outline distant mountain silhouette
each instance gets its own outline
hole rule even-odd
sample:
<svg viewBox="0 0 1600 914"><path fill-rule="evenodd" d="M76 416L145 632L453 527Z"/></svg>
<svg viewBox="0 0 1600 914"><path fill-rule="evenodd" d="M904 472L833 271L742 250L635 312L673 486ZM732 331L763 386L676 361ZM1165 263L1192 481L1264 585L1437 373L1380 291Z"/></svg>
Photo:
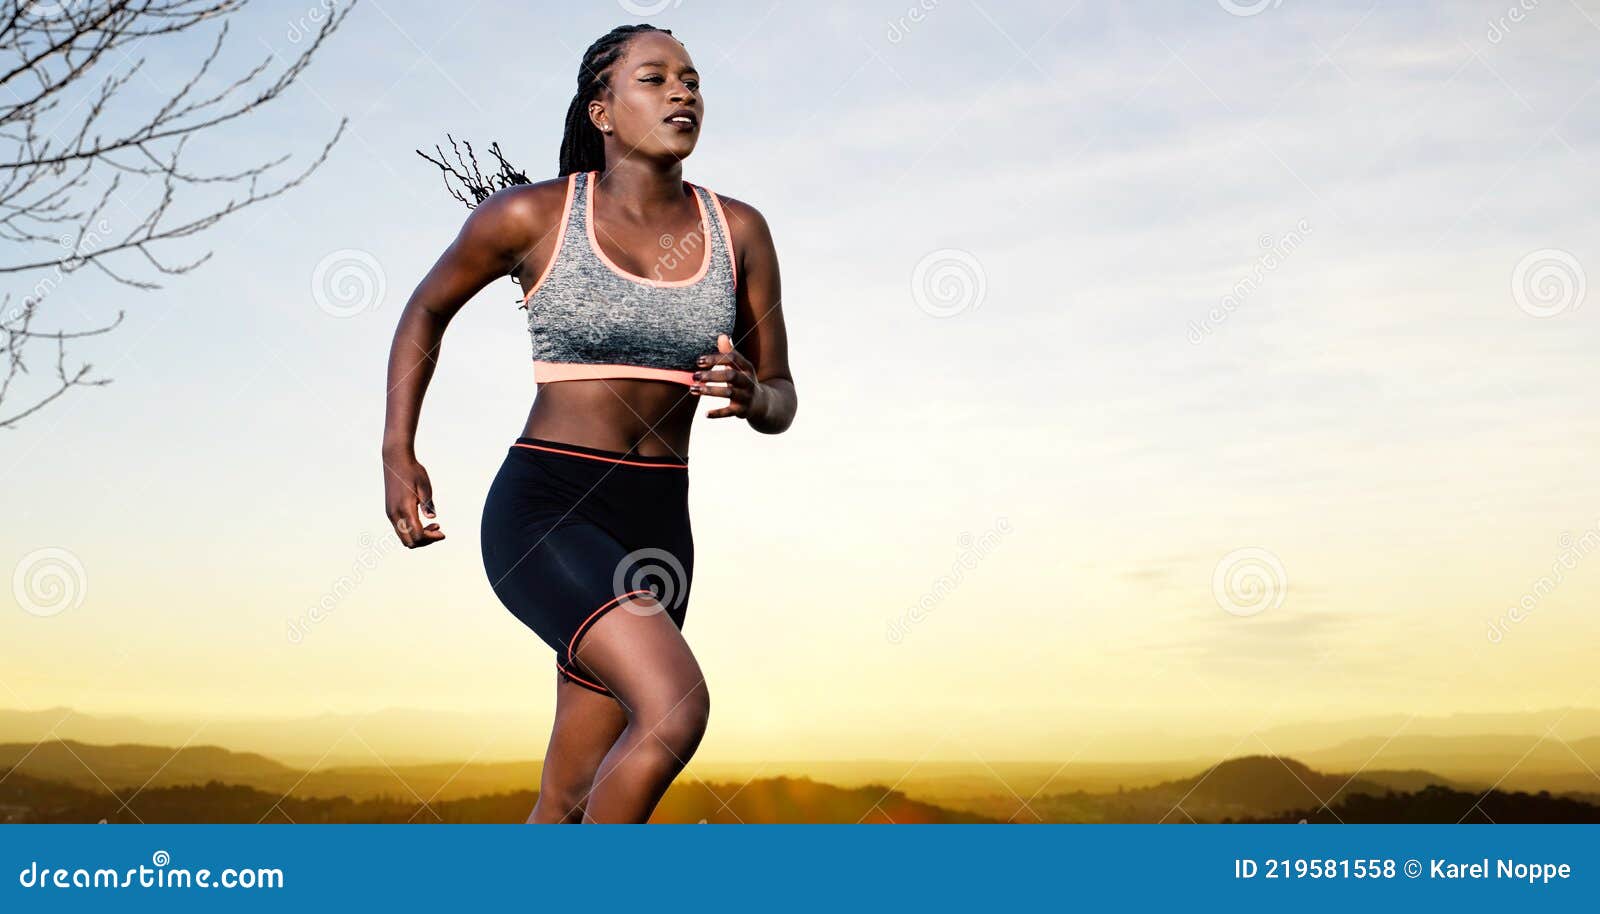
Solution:
<svg viewBox="0 0 1600 914"><path fill-rule="evenodd" d="M1393 736L1360 738L1296 755L1310 764L1326 770L1353 769L1366 765L1390 768L1425 768L1458 781L1488 785L1497 784L1505 789L1565 791L1593 790L1597 783L1593 772L1600 769L1600 737L1561 740L1544 734L1413 735L1403 732Z"/></svg>
<svg viewBox="0 0 1600 914"><path fill-rule="evenodd" d="M91 788L103 784L114 788L199 783L214 779L232 783L244 783L271 788L280 784L287 790L303 773L259 754L233 752L213 746L190 746L182 748L136 744L99 745L70 740L50 740L35 744L0 744L0 770L14 768L23 773Z"/></svg>
<svg viewBox="0 0 1600 914"><path fill-rule="evenodd" d="M845 789L804 778L781 777L755 780L745 784L705 784L676 782L657 809L652 821L666 823L706 823L907 824L982 823L996 820L913 800L896 790L879 785Z"/></svg>
<svg viewBox="0 0 1600 914"><path fill-rule="evenodd" d="M1373 781L1319 773L1299 761L1268 756L1247 756L1224 761L1206 773L1167 785L1147 789L1144 793L1153 796L1175 796L1187 807L1217 808L1236 805L1254 808L1286 808L1312 802L1331 802L1342 794L1381 792L1384 788Z"/></svg>
<svg viewBox="0 0 1600 914"><path fill-rule="evenodd" d="M244 755L256 754L297 770L315 769L299 789L308 795L366 797L389 791L456 797L532 786L548 735L548 707L531 706L520 710L468 712L388 707L368 712L297 715L201 716L98 714L62 706L30 711L0 708L0 743L33 744L62 738L75 744L216 747ZM1279 755L1298 759L1318 771L1425 770L1455 783L1487 788L1509 772L1504 789L1561 793L1595 789L1593 770L1600 770L1600 708L1550 708L1527 712L1418 715L1399 713L1289 722L1260 731L1259 737ZM1103 725L1097 745L1122 757L1076 758L1068 768L1046 761L941 761L905 759L793 760L762 758L758 764L696 760L700 778L741 781L753 774L807 776L845 787L894 782L908 795L943 806L967 808L984 815L1009 803L1018 821L1033 821L1020 802L1050 792L1103 792L1151 786L1198 772L1254 734L1227 729L1202 730L1097 719ZM83 767L73 762L48 776L81 777ZM476 760L453 781L448 778L468 758ZM480 771L479 765L504 763L502 771ZM164 771L153 785L176 784Z"/></svg>
<svg viewBox="0 0 1600 914"><path fill-rule="evenodd" d="M1600 822L1600 806L1578 798L1536 794L1463 790L1437 783L1440 779L1424 771L1365 771L1358 777L1320 773L1295 760L1262 755L1228 760L1205 774L1153 787L1107 795L1078 794L1045 798L1030 805L1056 815L1055 821L1148 822L1408 822L1455 823L1468 814L1466 821L1545 822Z"/></svg>
<svg viewBox="0 0 1600 914"><path fill-rule="evenodd" d="M1459 791L1440 786L1430 786L1411 793L1387 792L1380 796L1352 795L1326 809L1321 808L1290 811L1275 817L1239 820L1245 822L1379 824L1461 823L1480 824L1543 824L1600 823L1600 807L1574 798L1553 796L1549 793Z"/></svg>
<svg viewBox="0 0 1600 914"><path fill-rule="evenodd" d="M1360 775L1362 781L1380 785L1386 789L1398 792L1407 792L1419 790L1429 786L1442 786L1457 789L1469 790L1476 785L1458 782L1445 778L1434 772L1420 769L1397 770L1383 769L1362 769Z"/></svg>
<svg viewBox="0 0 1600 914"><path fill-rule="evenodd" d="M62 706L30 711L0 708L0 742L34 743L57 738L92 744L209 745L243 753L260 753L292 767L413 765L476 758L478 762L523 762L541 757L548 736L549 708L530 705L526 710L469 712L387 708L366 712L299 715L201 716L99 714ZM1577 790L1590 772L1561 745L1576 745L1588 766L1600 771L1600 743L1587 742L1600 734L1600 708L1550 708L1527 712L1420 715L1401 713L1291 722L1260 731L1259 737L1276 752L1324 771L1354 771L1368 764L1371 751L1383 746L1384 754L1370 764L1390 769L1425 768L1455 780L1493 783L1535 740L1551 734L1534 758L1549 761L1549 769L1535 771L1518 789ZM1247 734L1226 728L1204 731L1107 720L1098 745L1117 749L1119 758L1078 758L1054 787L1094 791L1118 782L1103 783L1102 771L1121 767L1125 786L1147 786L1156 780L1131 775L1134 766L1146 766L1164 779L1200 769L1187 761L1229 755ZM857 786L875 780L893 783L910 769L918 776L952 764L895 759L790 764L787 760L762 758L760 770L766 775L808 775ZM1437 743L1439 755L1403 753L1408 738L1481 738L1495 741L1482 765L1459 770L1450 766L1457 749ZM1011 789L995 783L1002 793L1029 797L1055 774L1059 764L989 761ZM703 765L736 778L730 767L753 773L757 765ZM988 774L983 765L964 764L980 776ZM1568 779L1559 784L1542 781L1546 774ZM1038 783L1014 774L1037 771ZM947 798L937 789L929 798L942 804ZM1348 752L1325 754L1331 747L1344 747Z"/></svg>
<svg viewBox="0 0 1600 914"><path fill-rule="evenodd" d="M108 787L112 789L190 785L216 781L283 793L292 789L297 797L346 797L357 800L390 796L405 799L457 799L538 784L542 765L535 762L461 764L457 762L414 765L327 768L307 772L252 753L238 753L212 746L167 747L136 744L96 745L70 740L50 740L36 744L0 744L0 770L11 768L47 780L62 781L90 789Z"/></svg>
<svg viewBox="0 0 1600 914"><path fill-rule="evenodd" d="M241 753L262 752L284 763L301 766L442 763L474 756L489 762L539 758L548 737L548 711L530 707L525 713L477 713L392 709L354 714L325 713L305 716L195 718L191 720L149 719L125 715L97 715L60 706L36 711L0 709L0 742L34 743L57 738L101 745L134 744L179 746L189 743L217 746Z"/></svg>
<svg viewBox="0 0 1600 914"><path fill-rule="evenodd" d="M420 802L387 798L356 801L346 798L299 798L221 782L140 790L118 789L115 796L99 791L13 772L0 783L0 822L38 823L187 824L199 823L252 824L257 823L286 824L523 822L536 799L536 793L504 794L461 800L435 801L424 807Z"/></svg>
<svg viewBox="0 0 1600 914"><path fill-rule="evenodd" d="M535 791L507 792L457 800L407 801L396 798L367 799L285 797L249 787L212 782L200 785L117 791L117 795L13 772L0 783L0 823L234 823L313 824L366 823L522 823L538 799ZM845 790L805 779L780 778L741 784L674 783L651 820L658 823L855 823L912 824L989 821L970 814L944 810L884 788Z"/></svg>
<svg viewBox="0 0 1600 914"><path fill-rule="evenodd" d="M1008 763L981 776L929 771L922 780L943 799L914 795L911 771L883 783L832 784L809 777L713 778L697 767L679 778L656 811L657 822L841 822L845 823L1301 821L1455 821L1470 812L1469 821L1600 821L1592 776L1583 795L1495 791L1474 808L1484 790L1419 769L1374 769L1355 776L1323 772L1292 758L1249 756L1228 760L1187 776L1125 789L1045 792L1053 779L1029 763ZM55 740L0 746L0 821L59 822L522 822L535 801L539 763L355 767L306 772L261 756L206 746L99 745ZM1097 784L1113 770L1102 765L1091 775ZM1134 765L1133 778L1148 778L1153 769Z"/></svg>
<svg viewBox="0 0 1600 914"><path fill-rule="evenodd" d="M1548 733L1570 742L1600 734L1600 708L1550 708L1526 712L1474 712L1443 715L1415 715L1400 713L1277 725L1259 732L1266 744L1317 766L1328 768L1312 749L1376 737L1379 742L1390 737L1474 737L1490 734L1516 738L1529 737L1538 738ZM1336 767L1352 767L1361 764L1345 759Z"/></svg>
<svg viewBox="0 0 1600 914"><path fill-rule="evenodd" d="M1266 756L1247 756L1225 761L1198 775L1143 788L1108 794L1069 793L1043 796L1028 805L1047 821L1122 822L1213 821L1231 817L1264 816L1310 805L1320 805L1354 793L1384 793L1385 785L1368 779L1318 773L1296 760Z"/></svg>

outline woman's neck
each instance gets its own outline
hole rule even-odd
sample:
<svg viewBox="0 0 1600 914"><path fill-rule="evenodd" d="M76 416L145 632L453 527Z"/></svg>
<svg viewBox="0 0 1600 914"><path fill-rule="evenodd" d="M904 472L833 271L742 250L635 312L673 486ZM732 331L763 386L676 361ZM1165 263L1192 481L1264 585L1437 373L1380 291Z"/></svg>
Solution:
<svg viewBox="0 0 1600 914"><path fill-rule="evenodd" d="M625 158L600 172L600 179L604 185L604 195L612 204L630 213L639 214L680 206L685 197L681 162L674 162L664 168L629 158Z"/></svg>

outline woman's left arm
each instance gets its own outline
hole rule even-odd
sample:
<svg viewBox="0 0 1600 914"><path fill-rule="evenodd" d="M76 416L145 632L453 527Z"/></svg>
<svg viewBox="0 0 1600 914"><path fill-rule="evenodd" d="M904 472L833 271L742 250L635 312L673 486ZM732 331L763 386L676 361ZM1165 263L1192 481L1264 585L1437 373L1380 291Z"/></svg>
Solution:
<svg viewBox="0 0 1600 914"><path fill-rule="evenodd" d="M788 361L786 330L782 313L778 259L767 222L754 206L721 196L731 229L738 270L737 296L738 312L734 338L719 336L717 351L700 357L691 393L729 398L729 405L708 412L707 417L743 416L754 430L768 434L780 433L791 425L797 409L797 396Z"/></svg>

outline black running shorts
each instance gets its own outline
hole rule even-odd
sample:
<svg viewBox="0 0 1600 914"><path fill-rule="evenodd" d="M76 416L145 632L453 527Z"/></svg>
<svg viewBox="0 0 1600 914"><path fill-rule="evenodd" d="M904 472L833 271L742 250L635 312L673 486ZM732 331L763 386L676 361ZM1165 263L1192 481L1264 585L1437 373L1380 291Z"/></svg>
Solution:
<svg viewBox="0 0 1600 914"><path fill-rule="evenodd" d="M650 595L681 630L686 613L693 568L693 548L687 502L688 480L686 461L670 457L647 457L521 436L512 444L487 494L481 521L482 558L491 587L504 606L555 650L561 678L602 694L612 694L577 657L579 643L600 617L618 607L636 607L633 598Z"/></svg>

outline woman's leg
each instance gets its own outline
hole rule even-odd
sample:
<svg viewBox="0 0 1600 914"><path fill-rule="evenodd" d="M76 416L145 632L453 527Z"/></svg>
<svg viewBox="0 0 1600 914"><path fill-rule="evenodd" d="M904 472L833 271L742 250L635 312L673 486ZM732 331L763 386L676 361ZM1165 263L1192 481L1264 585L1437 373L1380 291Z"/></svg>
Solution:
<svg viewBox="0 0 1600 914"><path fill-rule="evenodd" d="M604 614L584 634L575 652L578 664L615 695L626 716L626 726L599 764L583 815L583 822L614 823L645 823L675 777L687 764L702 739L709 716L709 694L698 663L676 624L653 598L639 596Z"/></svg>
<svg viewBox="0 0 1600 914"><path fill-rule="evenodd" d="M579 824L583 821L585 807L601 761L629 722L622 707L615 699L566 680L558 674L555 719L541 774L540 790L536 804L526 822Z"/></svg>

